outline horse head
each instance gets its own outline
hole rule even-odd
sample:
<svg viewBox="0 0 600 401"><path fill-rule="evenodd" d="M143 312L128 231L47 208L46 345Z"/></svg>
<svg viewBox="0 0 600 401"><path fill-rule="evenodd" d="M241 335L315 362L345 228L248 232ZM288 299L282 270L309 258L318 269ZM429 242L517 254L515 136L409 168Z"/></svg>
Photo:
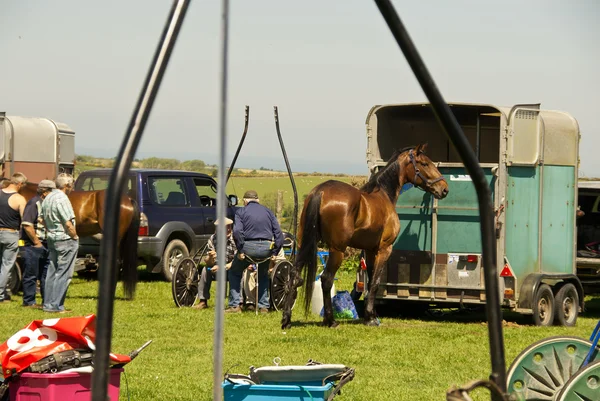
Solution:
<svg viewBox="0 0 600 401"><path fill-rule="evenodd" d="M446 197L449 191L447 183L433 161L424 153L428 144L422 144L408 151L408 159L406 171L406 179L414 185L427 192L431 193L435 198L442 199Z"/></svg>

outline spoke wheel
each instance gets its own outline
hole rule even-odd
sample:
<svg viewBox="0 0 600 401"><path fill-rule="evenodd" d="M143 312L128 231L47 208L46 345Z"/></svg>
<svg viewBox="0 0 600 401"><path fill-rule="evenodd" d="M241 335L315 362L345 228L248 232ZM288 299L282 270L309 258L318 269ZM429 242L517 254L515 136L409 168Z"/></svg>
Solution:
<svg viewBox="0 0 600 401"><path fill-rule="evenodd" d="M197 299L199 279L199 273L193 258L183 258L178 264L175 269L172 279L172 293L174 301L177 307L189 307L193 306Z"/></svg>
<svg viewBox="0 0 600 401"><path fill-rule="evenodd" d="M575 373L563 387L556 399L558 401L568 401L572 400L583 401L600 401L600 361L589 364Z"/></svg>
<svg viewBox="0 0 600 401"><path fill-rule="evenodd" d="M291 285L289 284L291 277L292 264L286 260L282 260L274 266L271 276L270 292L271 298L271 303L275 309L279 311L283 309L286 301L291 294ZM295 306L296 301L295 299L291 309Z"/></svg>
<svg viewBox="0 0 600 401"><path fill-rule="evenodd" d="M509 368L507 376L507 390L517 400L545 400L552 401L568 380L579 370L592 346L590 341L576 337L550 337L530 345L517 356ZM599 353L597 349L591 360L600 360Z"/></svg>

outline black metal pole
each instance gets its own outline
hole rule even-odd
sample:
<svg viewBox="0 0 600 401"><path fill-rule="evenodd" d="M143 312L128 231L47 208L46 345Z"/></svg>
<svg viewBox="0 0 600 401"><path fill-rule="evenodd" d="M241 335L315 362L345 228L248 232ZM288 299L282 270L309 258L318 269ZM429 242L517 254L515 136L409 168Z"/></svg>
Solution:
<svg viewBox="0 0 600 401"><path fill-rule="evenodd" d="M228 171L225 183L227 183L229 179L233 169L236 162L241 149L246 137L247 132L249 123L249 107L247 104L245 107L245 125L243 133L239 144L235 154Z"/></svg>
<svg viewBox="0 0 600 401"><path fill-rule="evenodd" d="M496 247L494 235L494 217L491 193L483 171L466 137L452 112L443 98L392 4L389 0L374 0L380 11L431 104L436 117L447 136L451 139L472 179L478 195L483 253L483 261L486 292L486 310L488 321L488 327L492 372L490 377L505 394L506 392L506 373L500 298L496 260ZM495 400L502 400L501 396L493 396Z"/></svg>
<svg viewBox="0 0 600 401"><path fill-rule="evenodd" d="M292 250L292 258L295 254L296 250L297 220L298 208L298 199L297 190L294 179L285 148L280 130L278 111L278 107L274 105L274 114L276 129L279 141L282 151L286 166L292 185L293 192L294 196L294 209L292 222L293 228L293 232L294 238Z"/></svg>
<svg viewBox="0 0 600 401"><path fill-rule="evenodd" d="M138 146L169 60L189 4L189 0L175 0L172 6L158 46L128 127L117 157L117 162L111 173L106 197L104 227L104 234L100 249L99 294L97 315L96 348L92 378L92 401L106 401L109 376L109 358L112 336L112 324L114 309L113 301L115 293L117 268L117 239L120 207L119 209L120 196L125 190L126 178L129 172L134 155Z"/></svg>

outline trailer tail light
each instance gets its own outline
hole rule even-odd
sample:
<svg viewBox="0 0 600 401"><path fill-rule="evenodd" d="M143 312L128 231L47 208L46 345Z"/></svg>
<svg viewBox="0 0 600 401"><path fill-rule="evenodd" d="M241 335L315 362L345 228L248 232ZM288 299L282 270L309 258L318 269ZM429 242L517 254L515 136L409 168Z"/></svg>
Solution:
<svg viewBox="0 0 600 401"><path fill-rule="evenodd" d="M505 265L500 274L500 277L514 277L514 275L508 264L505 264Z"/></svg>
<svg viewBox="0 0 600 401"><path fill-rule="evenodd" d="M471 263L477 263L479 258L479 255L460 255L459 258L460 261Z"/></svg>
<svg viewBox="0 0 600 401"><path fill-rule="evenodd" d="M514 289L510 288L508 288L504 290L504 298L507 299L514 299Z"/></svg>
<svg viewBox="0 0 600 401"><path fill-rule="evenodd" d="M149 234L149 228L147 216L142 212L140 215L140 224L138 232L138 236L148 236Z"/></svg>

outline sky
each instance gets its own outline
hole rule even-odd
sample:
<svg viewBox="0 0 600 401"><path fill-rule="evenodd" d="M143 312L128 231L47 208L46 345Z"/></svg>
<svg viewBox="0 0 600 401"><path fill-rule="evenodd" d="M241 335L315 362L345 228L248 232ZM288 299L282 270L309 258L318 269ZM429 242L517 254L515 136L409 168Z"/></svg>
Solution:
<svg viewBox="0 0 600 401"><path fill-rule="evenodd" d="M250 124L246 142L236 165L240 167L285 169L273 121L273 106L278 105L282 133L292 171L367 174L365 119L370 108L377 104L427 101L373 1L360 0L314 0L292 1L270 0L231 0L228 111L228 156L232 158L243 130L245 104L250 106ZM600 120L598 110L600 106L600 4L597 0L561 1L518 1L433 0L393 2L446 102L477 102L508 106L519 103L541 103L541 108L568 111L578 120L582 136L580 176L600 176ZM0 110L10 115L45 117L68 124L76 131L76 153L105 157L115 157L132 114L172 2L141 0L89 2L75 1L1 0L2 20L0 27L0 76ZM136 157L173 157L181 160L200 159L212 164L218 162L220 82L221 1L192 1L139 148Z"/></svg>

